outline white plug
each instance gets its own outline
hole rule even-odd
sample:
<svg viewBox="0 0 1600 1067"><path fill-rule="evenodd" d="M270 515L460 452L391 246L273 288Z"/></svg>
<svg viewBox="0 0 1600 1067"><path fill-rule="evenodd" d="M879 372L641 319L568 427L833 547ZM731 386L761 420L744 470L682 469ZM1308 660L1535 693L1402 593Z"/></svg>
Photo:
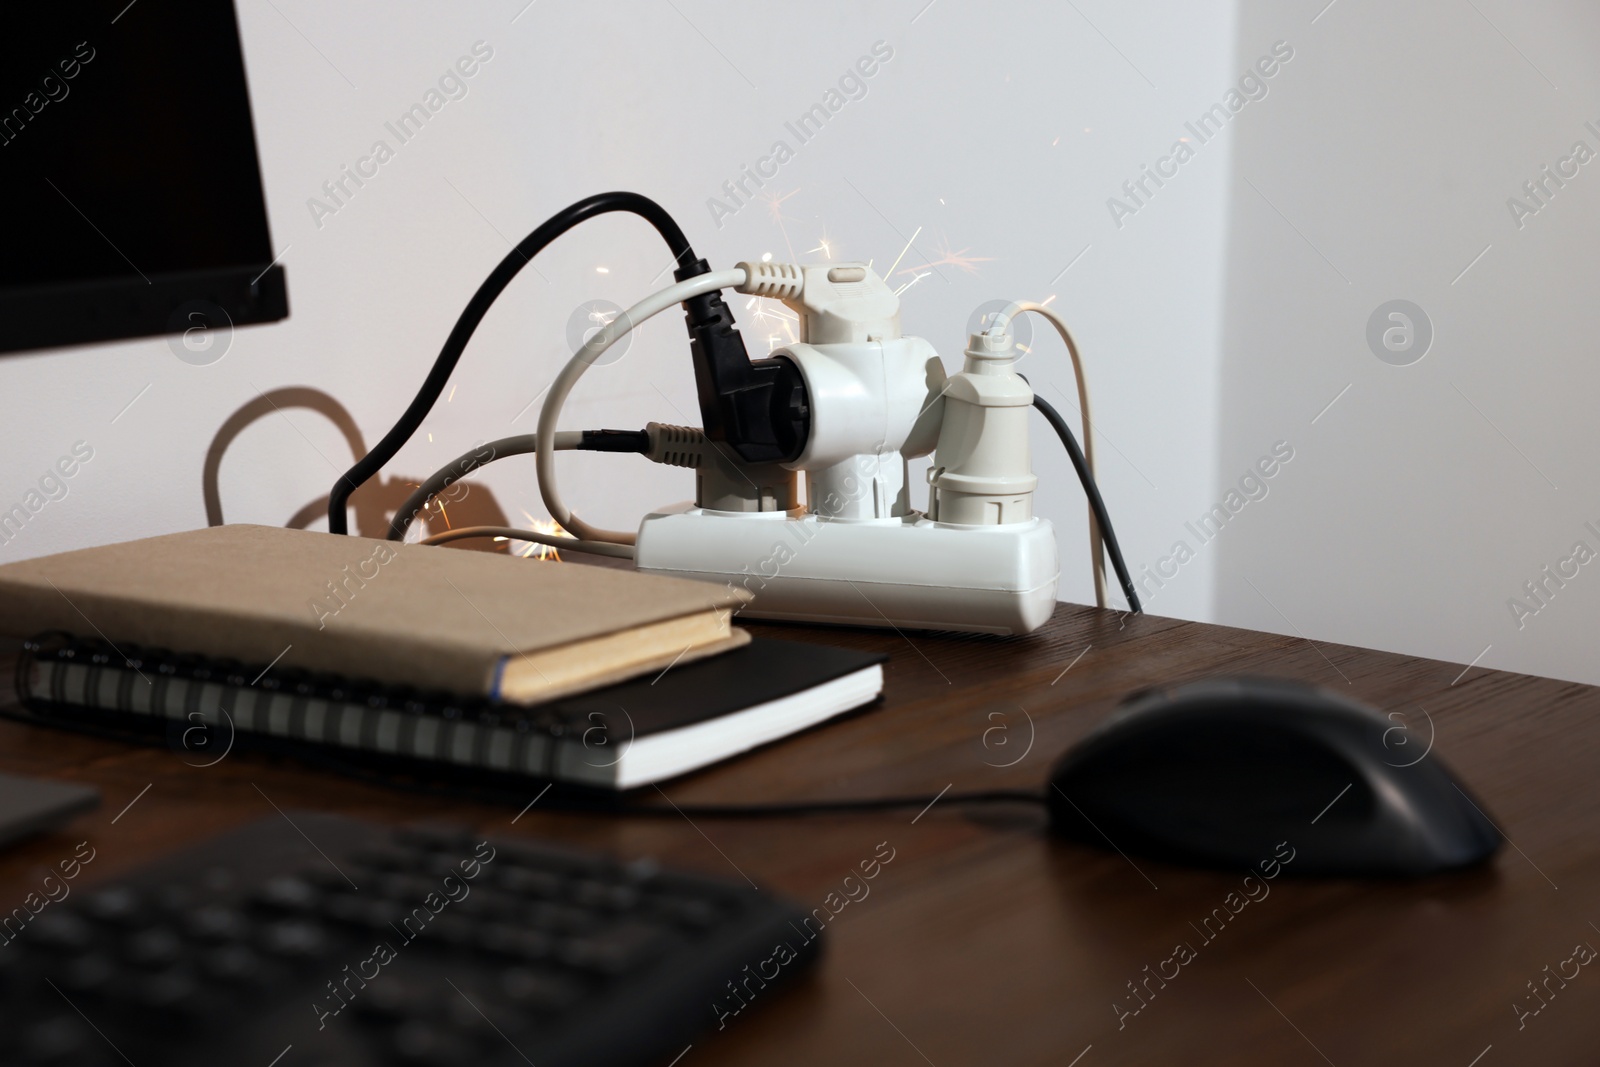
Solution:
<svg viewBox="0 0 1600 1067"><path fill-rule="evenodd" d="M800 317L800 341L812 345L886 340L900 337L899 299L882 279L861 262L806 265L740 262L737 266L746 271L747 282L738 288L739 292L781 300Z"/></svg>
<svg viewBox="0 0 1600 1067"><path fill-rule="evenodd" d="M731 514L781 512L796 516L801 515L797 473L775 463L752 464L737 462L729 449L706 438L702 428L652 422L645 427L651 445L645 457L655 462L694 470L696 481L695 504L704 511Z"/></svg>
<svg viewBox="0 0 1600 1067"><path fill-rule="evenodd" d="M963 371L950 377L945 388L944 416L932 465L927 476L930 487L928 517L940 523L964 525L992 525L1027 522L1032 518L1032 499L1038 480L1032 469L1027 425L1034 396L1030 386L1013 369L1017 356L1014 338L1008 327L998 326L970 336Z"/></svg>

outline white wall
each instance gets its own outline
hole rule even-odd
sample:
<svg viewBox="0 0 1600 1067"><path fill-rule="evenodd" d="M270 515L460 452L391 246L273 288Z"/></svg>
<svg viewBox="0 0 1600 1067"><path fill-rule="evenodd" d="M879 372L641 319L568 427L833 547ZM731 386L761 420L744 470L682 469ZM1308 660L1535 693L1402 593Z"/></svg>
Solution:
<svg viewBox="0 0 1600 1067"><path fill-rule="evenodd" d="M825 236L835 257L870 258L886 269L920 227L899 271L953 252L971 257L970 270L948 261L905 293L903 321L958 367L969 313L984 300L1054 297L1076 327L1096 390L1103 484L1134 566L1159 558L1181 517L1199 512L1213 495L1227 156L1216 150L1192 162L1152 211L1117 229L1104 201L1181 133L1181 120L1232 80L1233 8L1223 0L1155 3L1138 12L1095 0L1070 6L810 3L803 20L696 0L605 5L495 3L445 10L435 5L241 0L241 19L274 240L289 274L291 319L238 330L224 359L201 368L178 361L163 338L0 358L1 499L16 499L80 438L95 456L0 554L11 559L204 524L200 477L207 448L223 420L264 391L302 384L338 397L373 443L405 407L464 303L513 241L560 207L597 190L636 189L669 206L713 265L761 255L814 259ZM488 317L462 362L453 401L442 404L390 471L413 479L483 438L532 430L537 409L523 410L564 360L568 314L590 297L628 304L660 284L668 254L644 223L616 215L584 226L539 258ZM226 453L219 482L227 519L280 524L321 495L352 459L346 440L322 415L292 407L251 424ZM651 418L698 422L684 338L675 315L646 327L621 362L592 373L567 411L566 426L638 427ZM607 525L631 525L648 506L690 495L688 474L620 456L563 456L565 495L579 513ZM480 39L494 54L449 103L335 214L316 221L307 201L376 140ZM1090 601L1083 500L1064 456L1041 422L1036 440L1041 510L1061 526L1066 600ZM782 195L781 220L756 203L715 225L705 202L782 137L797 153L768 187ZM783 125L815 103L878 40L894 50L890 60L809 144L798 145ZM1211 554L1195 561L1153 604L1156 611L1200 618L1209 611ZM508 515L542 515L528 460L508 460L486 478ZM1062 406L1073 380L1057 342L1045 337L1033 381ZM747 338L764 333L736 303Z"/></svg>
<svg viewBox="0 0 1600 1067"><path fill-rule="evenodd" d="M1600 178L1589 164L1519 229L1505 201L1581 139L1600 152L1599 11L1549 0L1389 5L1370 0L1127 5L810 4L804 21L691 0L618 6L499 3L463 8L241 0L241 16L274 239L288 268L292 318L238 331L220 363L187 366L160 339L0 357L0 504L10 506L81 439L95 455L0 553L0 560L201 525L203 459L219 425L262 392L302 384L338 397L373 443L406 405L462 305L513 240L561 206L599 189L636 188L670 207L714 265L770 253L869 258L886 268L921 227L899 269L962 252L905 293L904 323L957 364L970 310L988 299L1055 297L1079 333L1096 393L1103 482L1133 568L1167 568L1152 611L1600 682L1591 650L1600 614L1600 566L1583 566L1541 606L1523 588L1582 541L1600 552L1593 404L1597 380L1591 295L1600 235ZM487 318L443 404L390 470L413 479L479 439L533 429L535 397L564 358L567 317L590 297L626 305L658 284L666 251L640 221L615 216L586 225L543 255ZM320 414L292 407L250 425L227 452L219 484L228 519L281 524L322 494L351 458L344 436ZM567 426L635 427L652 418L695 421L691 374L676 320L648 325L619 363L594 372L568 410ZM895 55L773 181L783 218L753 203L716 226L706 204L881 39ZM481 39L494 55L417 137L319 228L306 204ZM688 475L624 457L563 456L566 494L580 513L612 526L689 492ZM1134 214L1114 221L1107 204L1281 39L1295 56ZM1040 426L1035 438L1042 510L1061 526L1066 600L1090 600L1081 499L1060 449ZM1419 303L1435 327L1431 351L1409 367L1381 363L1365 341L1368 316L1396 297ZM1208 542L1189 527L1281 440L1295 456ZM527 460L508 460L486 476L505 512L542 514ZM1042 336L1033 381L1058 403L1072 381L1054 340ZM735 305L756 351L766 330ZM1538 612L1517 620L1507 602L1518 595Z"/></svg>
<svg viewBox="0 0 1600 1067"><path fill-rule="evenodd" d="M1293 40L1297 57L1254 122L1238 130L1231 213L1219 479L1235 477L1276 439L1287 439L1297 451L1266 499L1248 505L1218 536L1217 617L1228 623L1431 656L1600 683L1593 638L1600 626L1600 562L1584 566L1541 607L1522 588L1583 543L1600 552L1600 504L1593 408L1599 382L1592 283L1600 260L1600 163L1590 163L1519 229L1506 200L1580 141L1600 152L1600 77L1600 9L1568 3L1340 1L1318 16L1322 4L1245 0L1239 26L1240 45L1277 36ZM1396 297L1415 302L1433 322L1433 348L1412 366L1389 366L1370 352L1364 333L1373 309ZM1518 595L1538 612L1519 620L1507 602Z"/></svg>

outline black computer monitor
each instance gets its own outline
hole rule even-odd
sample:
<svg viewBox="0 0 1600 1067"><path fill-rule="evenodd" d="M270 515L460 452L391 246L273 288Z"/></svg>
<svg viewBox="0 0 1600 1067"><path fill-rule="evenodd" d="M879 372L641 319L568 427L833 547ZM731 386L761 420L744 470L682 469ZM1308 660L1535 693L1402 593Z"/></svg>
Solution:
<svg viewBox="0 0 1600 1067"><path fill-rule="evenodd" d="M231 0L110 0L9 4L0 25L0 352L180 332L196 327L258 323L288 316L286 286L269 235L236 17Z"/></svg>

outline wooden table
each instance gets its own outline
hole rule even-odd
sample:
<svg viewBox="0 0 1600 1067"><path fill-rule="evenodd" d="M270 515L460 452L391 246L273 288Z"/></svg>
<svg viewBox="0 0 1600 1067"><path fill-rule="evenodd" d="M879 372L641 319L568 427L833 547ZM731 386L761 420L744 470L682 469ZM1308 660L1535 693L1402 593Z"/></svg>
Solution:
<svg viewBox="0 0 1600 1067"><path fill-rule="evenodd" d="M1479 796L1511 842L1489 866L1468 873L1407 882L1277 880L1134 1015L1130 986L1159 964L1240 881L1238 875L1190 870L1051 840L1041 811L935 804L930 810L763 821L601 818L530 811L511 827L514 811L432 799L344 780L263 756L236 754L208 770L189 767L175 754L0 722L0 768L98 784L106 803L68 829L0 856L0 900L20 902L41 873L85 837L99 850L80 887L281 807L339 811L395 822L446 816L495 834L551 837L748 881L814 908L843 898L843 878L879 850L894 857L829 923L821 966L695 1043L679 1067L721 1064L1023 1065L1188 1064L1571 1064L1600 1062L1600 965L1533 1001L1527 983L1546 980L1583 943L1600 946L1600 814L1600 691L1590 687L1216 626L1061 605L1048 627L1023 639L755 625L755 632L889 652L886 699L880 707L667 786L666 795L681 804L1043 786L1055 757L1103 718L1123 694L1142 685L1245 671L1313 680L1401 714L1422 746L1436 732L1432 758L1443 757Z"/></svg>

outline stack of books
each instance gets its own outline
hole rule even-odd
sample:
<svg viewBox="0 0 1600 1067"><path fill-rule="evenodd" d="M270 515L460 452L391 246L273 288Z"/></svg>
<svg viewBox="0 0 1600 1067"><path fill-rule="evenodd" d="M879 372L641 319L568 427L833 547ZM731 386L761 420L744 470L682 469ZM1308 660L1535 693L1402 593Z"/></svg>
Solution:
<svg viewBox="0 0 1600 1067"><path fill-rule="evenodd" d="M258 526L232 525L95 547L0 566L0 633L29 639L17 676L18 695L28 712L59 725L163 731L202 729L229 742L254 738L620 790L666 780L795 733L875 700L882 692L881 656L748 635L732 622L748 595L725 586L590 566L533 562L499 555Z"/></svg>

